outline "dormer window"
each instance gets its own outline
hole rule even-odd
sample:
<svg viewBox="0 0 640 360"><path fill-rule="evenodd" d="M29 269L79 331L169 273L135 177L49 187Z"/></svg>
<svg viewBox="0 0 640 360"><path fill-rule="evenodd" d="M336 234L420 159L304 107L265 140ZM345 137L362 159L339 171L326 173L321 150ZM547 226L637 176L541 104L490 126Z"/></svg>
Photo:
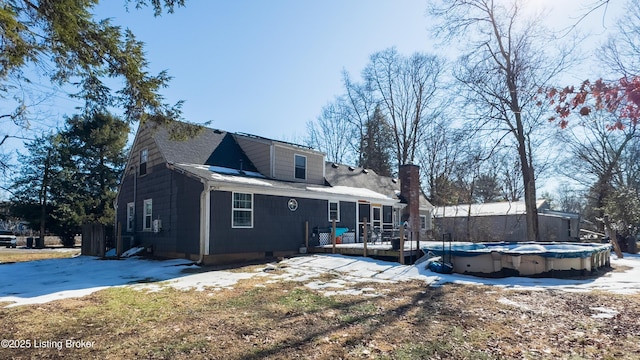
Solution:
<svg viewBox="0 0 640 360"><path fill-rule="evenodd" d="M295 154L294 157L295 168L294 171L294 178L298 180L306 180L307 176L306 177L307 160L305 156Z"/></svg>
<svg viewBox="0 0 640 360"><path fill-rule="evenodd" d="M139 174L140 175L145 175L147 172L148 151L148 149L144 148L146 149L141 150L140 155Z"/></svg>

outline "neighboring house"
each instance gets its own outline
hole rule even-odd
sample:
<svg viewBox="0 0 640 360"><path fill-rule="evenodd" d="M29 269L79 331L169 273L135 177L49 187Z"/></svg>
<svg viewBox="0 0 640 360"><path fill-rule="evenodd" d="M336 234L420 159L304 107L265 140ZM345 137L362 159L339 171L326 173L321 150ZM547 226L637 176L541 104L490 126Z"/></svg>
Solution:
<svg viewBox="0 0 640 360"><path fill-rule="evenodd" d="M353 233L353 242L361 238L363 219L367 218L367 226L393 227L398 225L401 213L410 207L399 198L400 186L397 180L378 176L373 172L340 165L325 164L324 154L307 147L246 134L235 134L207 128L187 140L172 140L170 125L162 126L147 121L137 132L118 192L116 221L120 224L125 249L138 244L147 246L158 256L187 258L208 263L223 263L296 253L315 230L329 228L334 218L338 227L347 228ZM424 217L424 230L429 232L431 224L430 203L421 199L418 205ZM418 166L406 165L405 169L418 173Z"/></svg>
<svg viewBox="0 0 640 360"><path fill-rule="evenodd" d="M439 235L449 233L454 241L504 241L511 242L526 241L526 210L524 201L504 202L438 207L434 211L435 230ZM538 200L536 204L538 211L539 241L573 241L579 238L580 215L576 213L561 212L550 210L548 204L545 200Z"/></svg>

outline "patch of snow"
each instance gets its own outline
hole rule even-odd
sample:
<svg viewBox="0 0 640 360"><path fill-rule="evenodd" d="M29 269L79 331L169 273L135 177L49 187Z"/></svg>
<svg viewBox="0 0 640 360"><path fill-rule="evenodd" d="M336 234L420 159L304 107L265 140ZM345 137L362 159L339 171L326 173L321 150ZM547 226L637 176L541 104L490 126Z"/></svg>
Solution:
<svg viewBox="0 0 640 360"><path fill-rule="evenodd" d="M208 170L212 172L215 172L220 174L235 175L243 175L253 177L264 178L266 177L257 172L248 171L229 168L217 166L210 166Z"/></svg>
<svg viewBox="0 0 640 360"><path fill-rule="evenodd" d="M346 287L345 283L347 282L343 281L334 281L330 282L312 281L313 282L306 283L305 286L309 288L317 290L321 289L332 288L342 288Z"/></svg>
<svg viewBox="0 0 640 360"><path fill-rule="evenodd" d="M369 198L381 199L388 200L392 200L391 198L385 195L368 189L343 186L334 186L332 187L307 187L307 190L311 191L327 193L341 195L348 195Z"/></svg>
<svg viewBox="0 0 640 360"><path fill-rule="evenodd" d="M184 164L176 164L184 167L189 167L210 172L210 179L240 184L246 184L262 186L272 186L272 184L268 182L256 179L257 178L265 178L261 174L252 172L243 172L247 175L255 177L237 176L241 173L237 170L220 167L214 167L206 165L191 164L183 163Z"/></svg>
<svg viewBox="0 0 640 360"><path fill-rule="evenodd" d="M136 248L132 248L126 251L122 254L122 257L129 257L134 256L142 252L146 248L142 247L134 247Z"/></svg>
<svg viewBox="0 0 640 360"><path fill-rule="evenodd" d="M65 298L80 297L114 286L127 286L146 291L160 291L167 287L185 290L193 289L201 291L207 289L217 290L232 287L240 280L260 277L260 283L267 284L282 281L297 281L310 288L314 288L328 296L358 294L369 296L382 296L363 284L374 282L385 283L415 280L421 281L427 286L440 286L447 283L486 285L507 289L527 290L602 291L620 294L640 294L640 255L626 255L623 260L612 255L611 262L613 266L624 267L624 271L614 271L600 277L587 279L568 279L515 277L498 279L482 278L459 274L436 274L424 268L424 264L406 265L367 258L326 254L299 256L283 260L278 265L276 270L267 272L253 269L246 272L212 271L188 274L184 270L198 268L191 261L178 259L161 261L132 257L119 260L101 260L95 257L81 256L73 258L43 260L0 265L3 275L0 279L0 302L11 302L10 306L44 303ZM504 298L501 303L512 306L524 306ZM320 279L330 273L333 278L327 282ZM610 314L614 311L602 311L598 308L593 308L603 314Z"/></svg>
<svg viewBox="0 0 640 360"><path fill-rule="evenodd" d="M603 307L593 307L589 309L598 313L596 313L591 315L592 318L608 319L613 318L618 314L618 311L614 309Z"/></svg>
<svg viewBox="0 0 640 360"><path fill-rule="evenodd" d="M239 184L245 184L270 187L273 185L270 183L265 181L259 180L255 178L238 176L228 175L224 175L216 173L211 173L211 179L213 180L229 182Z"/></svg>
<svg viewBox="0 0 640 360"><path fill-rule="evenodd" d="M230 288L238 282L238 281L251 278L258 274L252 273L242 273L223 271L216 271L214 276L209 272L195 274L176 279L169 280L162 283L164 285L180 290L189 290L193 289L197 291L202 291L208 288L222 289L223 288ZM144 285L140 285L139 288L144 288Z"/></svg>
<svg viewBox="0 0 640 360"><path fill-rule="evenodd" d="M102 260L96 257L81 256L73 258L52 259L1 265L4 276L0 277L0 301L12 302L9 307L14 306L45 303L60 299L81 297L109 287L118 286L144 281L160 281L184 276L181 272L192 262L184 260L176 260L156 261L133 258L122 260Z"/></svg>
<svg viewBox="0 0 640 360"><path fill-rule="evenodd" d="M498 299L498 302L502 304L514 307L523 309L524 310L531 310L530 307L527 306L514 301L503 297L503 298Z"/></svg>

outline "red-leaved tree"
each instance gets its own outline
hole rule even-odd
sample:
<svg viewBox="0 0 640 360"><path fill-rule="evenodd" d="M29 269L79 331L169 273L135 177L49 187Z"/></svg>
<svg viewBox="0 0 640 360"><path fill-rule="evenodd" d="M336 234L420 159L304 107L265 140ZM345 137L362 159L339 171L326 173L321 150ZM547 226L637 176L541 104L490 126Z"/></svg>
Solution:
<svg viewBox="0 0 640 360"><path fill-rule="evenodd" d="M624 77L615 82L607 82L600 79L592 83L588 79L576 90L573 86L562 89L551 88L546 91L547 97L551 103L556 105L555 110L558 116L550 117L550 121L559 120L560 127L565 128L568 124L568 119L571 114L586 116L595 110L605 110L617 115L614 123L607 125L610 130L621 130L630 125L637 125L640 118L640 76Z"/></svg>

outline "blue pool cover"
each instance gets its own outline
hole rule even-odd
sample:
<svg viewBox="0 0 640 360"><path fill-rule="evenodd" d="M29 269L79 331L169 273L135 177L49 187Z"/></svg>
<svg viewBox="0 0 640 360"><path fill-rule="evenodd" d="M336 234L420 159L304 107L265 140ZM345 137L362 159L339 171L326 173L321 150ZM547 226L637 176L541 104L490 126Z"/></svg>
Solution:
<svg viewBox="0 0 640 360"><path fill-rule="evenodd" d="M570 243L548 242L502 242L482 243L460 242L444 243L444 254L452 256L464 256L469 257L496 252L503 254L515 256L522 255L534 255L553 258L585 258L590 257L593 253L610 250L611 244L587 243ZM426 253L430 252L436 255L443 256L443 243L432 242L428 245L422 246L422 250Z"/></svg>

